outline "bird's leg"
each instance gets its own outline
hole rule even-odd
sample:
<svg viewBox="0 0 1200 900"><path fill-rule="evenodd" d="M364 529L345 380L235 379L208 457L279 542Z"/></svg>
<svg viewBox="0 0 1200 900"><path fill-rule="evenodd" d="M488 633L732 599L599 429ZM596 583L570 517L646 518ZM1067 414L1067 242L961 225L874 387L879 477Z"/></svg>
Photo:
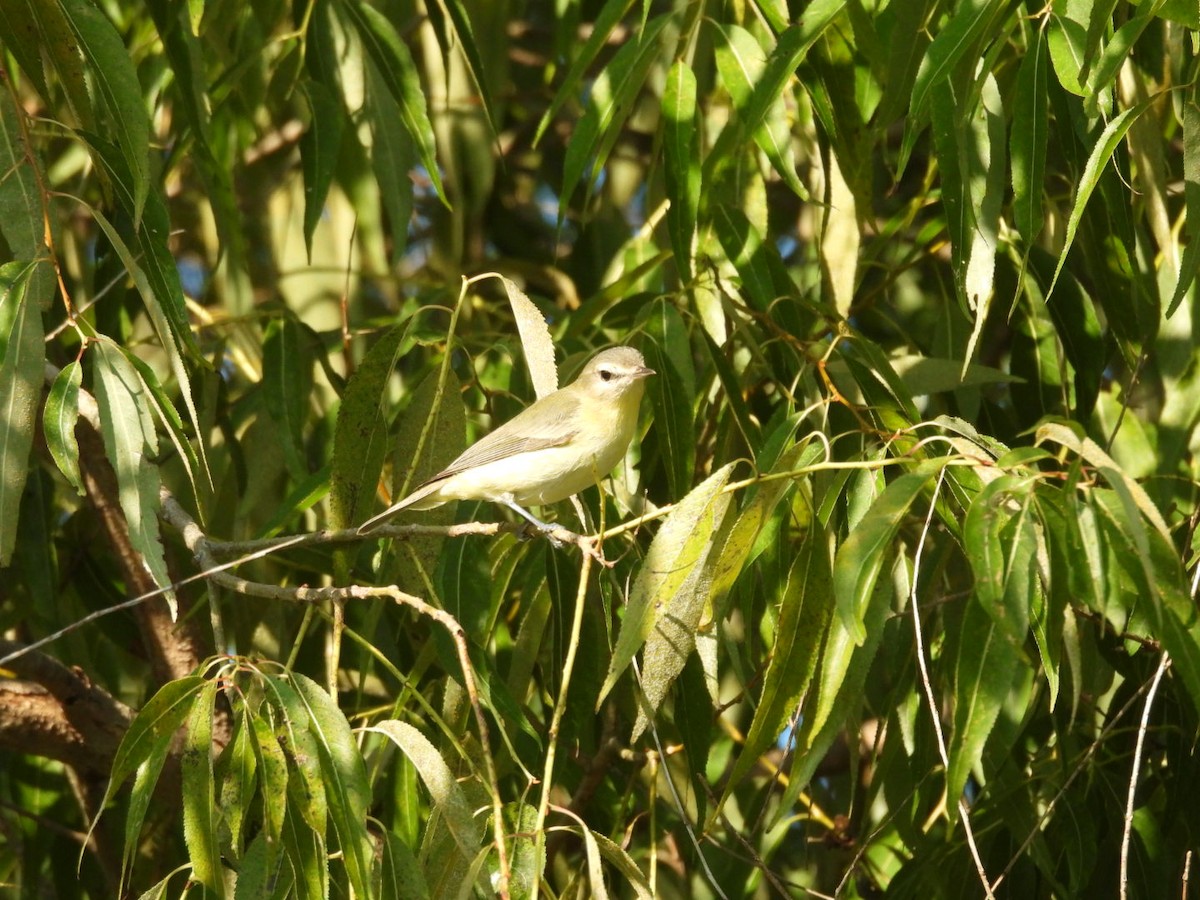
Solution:
<svg viewBox="0 0 1200 900"><path fill-rule="evenodd" d="M556 526L551 525L540 520L510 497L504 497L498 501L518 514L532 524L548 538L555 547L563 546L562 542L554 537L552 533L556 530Z"/></svg>

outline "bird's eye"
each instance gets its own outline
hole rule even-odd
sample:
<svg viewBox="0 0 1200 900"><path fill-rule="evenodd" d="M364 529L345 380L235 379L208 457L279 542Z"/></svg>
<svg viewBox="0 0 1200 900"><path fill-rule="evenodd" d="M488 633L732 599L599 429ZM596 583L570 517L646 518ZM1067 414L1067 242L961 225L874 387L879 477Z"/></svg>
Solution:
<svg viewBox="0 0 1200 900"><path fill-rule="evenodd" d="M605 369L601 369L599 372L601 379L606 382L611 381L613 378L615 373L611 370Z"/></svg>

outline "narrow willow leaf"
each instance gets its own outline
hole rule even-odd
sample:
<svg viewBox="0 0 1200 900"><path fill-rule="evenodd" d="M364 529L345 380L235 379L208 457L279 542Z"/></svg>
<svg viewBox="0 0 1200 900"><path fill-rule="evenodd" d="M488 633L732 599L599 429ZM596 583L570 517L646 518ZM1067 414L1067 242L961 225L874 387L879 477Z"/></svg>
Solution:
<svg viewBox="0 0 1200 900"><path fill-rule="evenodd" d="M277 427L285 461L293 479L299 483L309 474L305 458L303 428L310 405L313 382L313 359L303 330L293 318L286 316L271 319L265 330L262 352L262 379L263 399L268 415Z"/></svg>
<svg viewBox="0 0 1200 900"><path fill-rule="evenodd" d="M196 475L204 461L198 457L173 401L167 395L152 367L127 348L122 347L121 351L129 363L137 372L145 389L149 407L166 430L179 456L196 496L202 496L199 490L202 483L197 481Z"/></svg>
<svg viewBox="0 0 1200 900"><path fill-rule="evenodd" d="M633 4L635 0L607 0L592 25L588 38L580 49L556 94L540 121L533 142L536 148L546 130L565 102L574 96L587 71L625 14Z"/></svg>
<svg viewBox="0 0 1200 900"><path fill-rule="evenodd" d="M462 52L472 82L476 90L490 129L494 138L498 133L488 87L489 82L472 24L462 0L438 0L438 4L446 15L446 20L453 31L454 42L458 50Z"/></svg>
<svg viewBox="0 0 1200 900"><path fill-rule="evenodd" d="M806 7L800 21L790 26L779 36L760 77L756 81L752 92L736 120L736 127L723 130L705 160L704 177L706 182L711 181L713 168L734 156L734 149L740 145L744 134L756 134L769 113L783 93L808 51L846 6L846 0L815 0Z"/></svg>
<svg viewBox="0 0 1200 900"><path fill-rule="evenodd" d="M225 897L224 880L218 834L219 814L216 804L212 755L212 723L217 685L215 681L208 681L197 694L188 717L187 732L181 764L184 835L192 868L192 877L216 897Z"/></svg>
<svg viewBox="0 0 1200 900"><path fill-rule="evenodd" d="M996 80L990 72L983 81L979 104L967 124L964 143L967 149L970 205L972 210L964 282L964 299L976 319L964 355L963 372L973 357L987 320L992 300L1000 218L1005 189L1006 148L1003 104Z"/></svg>
<svg viewBox="0 0 1200 900"><path fill-rule="evenodd" d="M138 837L160 773L176 732L190 713L198 694L208 682L200 676L188 676L168 683L146 702L130 724L115 754L107 788L99 809L103 810L121 788L127 778L136 771L137 777L131 796L126 821L124 849L122 860L122 884L141 846ZM89 830L94 829L99 819L99 815L93 819Z"/></svg>
<svg viewBox="0 0 1200 900"><path fill-rule="evenodd" d="M367 100L363 110L371 131L371 162L383 206L390 223L391 259L394 266L398 266L406 251L408 234L413 212L414 190L410 173L415 164L415 143L403 124L401 111L373 60L369 57L365 59L368 79Z"/></svg>
<svg viewBox="0 0 1200 900"><path fill-rule="evenodd" d="M343 395L335 429L333 459L330 481L330 525L334 528L346 528L365 517L371 509L388 444L387 423L383 406L384 390L395 363L411 345L408 324L394 327L374 344L352 376Z"/></svg>
<svg viewBox="0 0 1200 900"><path fill-rule="evenodd" d="M371 792L365 763L345 715L330 696L313 681L300 673L291 673L291 679L308 713L309 729L319 749L321 771L329 803L328 808L342 853L342 858L355 893L365 897L370 896L371 873L373 852L366 826L367 813L370 806Z"/></svg>
<svg viewBox="0 0 1200 900"><path fill-rule="evenodd" d="M728 464L695 488L674 507L663 522L652 543L631 590L607 676L597 699L598 707L654 630L662 613L687 583L694 569L702 566L711 548L711 537L716 524L715 508L720 499L720 493L731 473L733 464Z"/></svg>
<svg viewBox="0 0 1200 900"><path fill-rule="evenodd" d="M157 191L151 191L143 211L143 225L133 237L141 255L135 257L122 234L98 210L89 208L89 212L105 234L136 286L168 360L190 419L198 434L203 434L202 423L193 398L190 374L184 360L185 354L194 360L202 359L188 320L177 267L167 245L169 226L164 201ZM199 462L206 487L212 486L203 439L197 442ZM200 486L192 483L197 495L201 495Z"/></svg>
<svg viewBox="0 0 1200 900"><path fill-rule="evenodd" d="M1193 95L1183 105L1184 188L1186 211L1185 232L1189 236L1181 260L1179 277L1166 313L1166 319L1172 316L1187 293L1193 286L1200 271L1200 107L1193 90Z"/></svg>
<svg viewBox="0 0 1200 900"><path fill-rule="evenodd" d="M288 775L286 758L269 721L261 713L263 708L254 712L247 710L244 715L249 722L247 731L255 758L261 786L261 816L262 830L259 834L267 840L268 861L274 859L280 845L287 805L287 791Z"/></svg>
<svg viewBox="0 0 1200 900"><path fill-rule="evenodd" d="M48 308L56 289L54 268L50 266L45 241L43 200L38 180L40 161L27 141L20 120L26 113L15 104L13 92L0 90L0 225L0 231L14 260L42 261L28 277L30 281L25 290L35 305L42 309ZM24 4L0 4L0 15L5 8ZM3 280L7 282L14 276L5 273ZM9 317L0 315L0 321L8 322ZM51 228L56 220L51 216ZM5 266L17 264L9 261Z"/></svg>
<svg viewBox="0 0 1200 900"><path fill-rule="evenodd" d="M312 731L306 706L289 679L282 674L261 679L266 698L272 708L276 740L285 752L289 767L287 790L288 805L284 824L286 833L288 818L298 814L309 832L324 844L327 828L328 806L324 781L322 776L320 750L317 740Z"/></svg>
<svg viewBox="0 0 1200 900"><path fill-rule="evenodd" d="M109 133L114 134L132 180L127 189L133 200L131 211L135 229L140 224L141 216L150 188L150 124L134 64L120 36L107 17L87 0L60 0L60 6L89 65L90 73L111 119Z"/></svg>
<svg viewBox="0 0 1200 900"><path fill-rule="evenodd" d="M1015 652L992 617L975 598L968 598L957 643L959 653L954 661L954 706L953 725L948 746L949 767L946 774L947 794L947 811L953 820L957 814L957 805L972 769L979 764L988 740L1021 664L1021 655Z"/></svg>
<svg viewBox="0 0 1200 900"><path fill-rule="evenodd" d="M633 890L633 895L639 900L651 900L652 895L649 883L645 875L625 850L603 834L586 829L585 839L593 843L599 852L625 879L624 886ZM593 879L593 889L596 884Z"/></svg>
<svg viewBox="0 0 1200 900"><path fill-rule="evenodd" d="M1035 443L1040 444L1046 441L1052 441L1077 454L1094 467L1104 472L1110 483L1120 482L1143 515L1158 531L1167 542L1171 542L1171 533L1162 514L1141 485L1126 474L1116 462L1097 444L1089 438L1081 437L1065 425L1049 422L1037 428Z"/></svg>
<svg viewBox="0 0 1200 900"><path fill-rule="evenodd" d="M919 68L913 87L897 167L897 178L903 173L917 137L924 126L931 102L936 99L956 66L963 58L977 52L978 43L986 37L997 38L990 31L996 18L1007 5L1003 0L966 0L959 5L950 19L940 30L928 48Z"/></svg>
<svg viewBox="0 0 1200 900"><path fill-rule="evenodd" d="M720 805L724 805L732 791L785 729L814 675L821 645L825 638L833 613L832 575L826 538L814 520L788 573L775 629L774 641L757 708L743 747L731 773Z"/></svg>
<svg viewBox="0 0 1200 900"><path fill-rule="evenodd" d="M671 205L667 212L667 224L676 266L682 283L689 284L693 276L692 250L700 198L701 172L698 160L696 130L697 113L695 76L691 68L681 60L675 62L669 72L663 98L664 170L667 196Z"/></svg>
<svg viewBox="0 0 1200 900"><path fill-rule="evenodd" d="M304 181L305 203L303 229L308 258L311 264L313 234L324 213L326 200L332 183L341 145L344 117L342 105L327 87L316 81L307 81L303 92L308 101L311 117L307 128L299 141Z"/></svg>
<svg viewBox="0 0 1200 900"><path fill-rule="evenodd" d="M17 261L0 267L0 321L8 326L5 333L0 333L0 384L3 388L0 392L0 568L8 567L16 545L22 495L26 483L41 391L45 353L42 313L37 297L31 290L39 263Z"/></svg>
<svg viewBox="0 0 1200 900"><path fill-rule="evenodd" d="M430 794L431 801L444 818L447 826L464 859L473 859L479 851L482 839L482 830L474 818L466 796L451 770L434 745L419 731L409 724L396 720L387 720L367 729L380 734L393 741L413 764Z"/></svg>
<svg viewBox="0 0 1200 900"><path fill-rule="evenodd" d="M986 485L967 511L963 529L964 546L975 578L975 598L995 622L1016 652L1023 646L1029 627L1033 583L1036 573L1034 562L1037 538L1036 525L1031 507L1035 480L1030 477L1010 475L998 478Z"/></svg>
<svg viewBox="0 0 1200 900"><path fill-rule="evenodd" d="M169 63L172 84L173 110L178 110L187 126L189 137L195 142L189 157L195 163L213 212L216 226L223 246L240 259L244 256L242 233L243 226L233 188L233 167L228 160L219 161L214 152L214 143L210 121L208 84L206 78L207 49L201 45L193 28L187 5L173 0L148 0L147 5ZM157 192L152 189L148 204Z"/></svg>
<svg viewBox="0 0 1200 900"><path fill-rule="evenodd" d="M398 835L390 831L384 831L380 864L380 888L379 897L383 900L429 900L431 894L419 862L412 850Z"/></svg>
<svg viewBox="0 0 1200 900"><path fill-rule="evenodd" d="M1139 4L1137 13L1119 27L1105 46L1089 76L1085 88L1084 112L1090 117L1100 114L1098 99L1113 92L1119 70L1131 53L1133 46L1146 28L1157 15L1163 4L1163 0L1153 0Z"/></svg>
<svg viewBox="0 0 1200 900"><path fill-rule="evenodd" d="M466 416L458 379L451 370L446 370L446 381L442 383L440 371L435 370L418 384L407 407L400 416L392 453L392 497L397 499L407 494L409 490L445 468L465 448ZM380 566L380 575L384 583L396 582L402 589L421 593L425 590L427 574L435 571L446 539L439 535L412 535L401 544L392 541ZM401 511L391 521L397 524L416 522L437 525L449 525L454 521L455 511L451 504L437 509L425 511ZM468 539L455 542L462 545L476 546Z"/></svg>
<svg viewBox="0 0 1200 900"><path fill-rule="evenodd" d="M503 277L502 282L516 321L527 366L538 400L558 389L558 374L555 361L554 346L545 316L520 288L510 279Z"/></svg>
<svg viewBox="0 0 1200 900"><path fill-rule="evenodd" d="M913 0L905 3L890 5L879 15L880 21L889 23L886 42L887 58L881 81L883 94L874 114L874 122L886 126L903 114L911 99L913 85L930 40L928 23L931 12L937 5L937 0Z"/></svg>
<svg viewBox="0 0 1200 900"><path fill-rule="evenodd" d="M358 32L364 47L400 110L403 122L411 137L436 193L443 203L449 206L438 165L434 133L428 115L424 92L416 66L409 51L391 23L383 13L361 0L351 0L339 6L339 10L345 13Z"/></svg>
<svg viewBox="0 0 1200 900"><path fill-rule="evenodd" d="M155 583L161 588L171 584L161 541L158 520L160 477L158 467L150 461L158 451L158 442L146 389L138 372L128 361L120 349L106 341L97 341L91 345L94 385L97 398L106 453L117 475L120 505L128 526L130 542L142 557ZM176 611L174 592L166 591L164 595L170 605L173 618Z"/></svg>
<svg viewBox="0 0 1200 900"><path fill-rule="evenodd" d="M717 23L715 27L718 35L715 58L722 85L728 92L739 115L744 114L766 67L766 56L758 42L747 30L731 23ZM798 196L808 200L808 194L797 176L784 100L782 93L769 106L769 113L764 122L753 130L754 140L775 170Z"/></svg>
<svg viewBox="0 0 1200 900"><path fill-rule="evenodd" d="M49 392L43 416L43 428L48 448L58 468L82 497L85 493L79 466L79 453L75 430L79 412L78 399L82 376L82 364L76 359L63 368L56 377Z"/></svg>
<svg viewBox="0 0 1200 900"><path fill-rule="evenodd" d="M1047 88L1049 63L1045 27L1035 32L1021 62L1016 84L1010 140L1014 224L1027 245L1032 243L1040 233L1044 222L1042 203L1049 129Z"/></svg>
<svg viewBox="0 0 1200 900"><path fill-rule="evenodd" d="M1068 220L1062 247L1050 286L1046 293L1046 303L1050 302L1054 289L1072 246L1087 204L1117 146L1133 123L1153 105L1153 97L1123 111L1106 125L1091 152L1077 186L1076 194Z"/></svg>
<svg viewBox="0 0 1200 900"><path fill-rule="evenodd" d="M695 431L693 410L695 406L695 377L686 336L687 330L677 309L670 303L657 303L650 306L644 318L639 320L645 335L642 345L648 366L658 374L646 385L655 423L654 434L661 446L662 465L666 472L671 496L683 496L692 484L695 464Z"/></svg>
<svg viewBox="0 0 1200 900"><path fill-rule="evenodd" d="M722 546L714 570L712 591L713 597L714 615L719 615L725 599L738 577L752 560L751 553L765 525L771 518L780 500L794 483L791 479L775 478L760 485L738 513L737 518ZM811 465L823 455L821 444L812 442L792 445L765 474L776 474Z"/></svg>
<svg viewBox="0 0 1200 900"><path fill-rule="evenodd" d="M879 574L892 548L892 542L911 505L933 477L933 472L924 466L917 470L897 477L875 501L862 521L850 534L838 550L833 571L833 580L840 622L858 645L862 645L866 637L864 618Z"/></svg>
<svg viewBox="0 0 1200 900"><path fill-rule="evenodd" d="M659 36L671 17L664 15L658 17L632 39L626 42L606 65L592 84L583 116L575 128L565 154L559 213L560 220L570 206L570 199L581 180L585 179L586 192L590 195L594 180L606 164L608 155L620 134L621 127L645 85L646 76L660 53Z"/></svg>
<svg viewBox="0 0 1200 900"><path fill-rule="evenodd" d="M893 578L879 579L868 603L864 619L867 637L860 647L836 616L832 616L821 649L816 678L804 701L800 723L794 738L793 763L778 815L784 815L807 785L827 752L848 722L858 723L863 697L864 684L883 638L894 595L896 572L903 571L907 563L898 557L893 567Z"/></svg>
<svg viewBox="0 0 1200 900"><path fill-rule="evenodd" d="M765 256L774 249L767 247L762 236L741 211L724 204L717 204L710 211L713 226L725 255L734 266L741 281L742 289L756 308L764 313L773 306L776 295L774 280Z"/></svg>
<svg viewBox="0 0 1200 900"><path fill-rule="evenodd" d="M244 829L248 811L258 786L258 763L252 743L253 728L244 712L236 718L233 738L226 747L218 761L215 773L218 780L218 807L229 833L228 844L235 859L242 855Z"/></svg>
<svg viewBox="0 0 1200 900"><path fill-rule="evenodd" d="M641 706L632 732L631 743L635 742L647 726L681 672L695 646L697 631L705 612L711 610L713 585L714 551L719 554L721 541L719 536L730 501L729 495L717 494L713 503L706 507L694 527L692 538L705 540L701 555L691 567L684 581L672 595L656 602L654 626L644 645L641 680L645 703ZM727 465L722 486L732 468Z"/></svg>
<svg viewBox="0 0 1200 900"><path fill-rule="evenodd" d="M293 893L284 893L284 897L294 897L298 900L330 900L329 867L323 834L306 827L306 821L297 809L293 791L289 782L289 798L294 800L288 808L284 823L282 845L289 864L284 866L284 871L291 871Z"/></svg>

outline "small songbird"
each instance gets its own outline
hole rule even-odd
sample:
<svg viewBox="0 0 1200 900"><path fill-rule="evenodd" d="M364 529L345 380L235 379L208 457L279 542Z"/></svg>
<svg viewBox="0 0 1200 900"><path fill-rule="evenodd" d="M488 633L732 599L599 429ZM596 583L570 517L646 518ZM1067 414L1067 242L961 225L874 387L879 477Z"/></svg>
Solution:
<svg viewBox="0 0 1200 900"><path fill-rule="evenodd" d="M555 529L531 514L526 507L556 503L598 482L620 462L633 436L646 377L653 375L640 352L626 345L604 350L591 359L574 382L540 399L460 454L449 466L358 529L361 534L402 509L426 510L453 500L486 500L507 506L547 534Z"/></svg>

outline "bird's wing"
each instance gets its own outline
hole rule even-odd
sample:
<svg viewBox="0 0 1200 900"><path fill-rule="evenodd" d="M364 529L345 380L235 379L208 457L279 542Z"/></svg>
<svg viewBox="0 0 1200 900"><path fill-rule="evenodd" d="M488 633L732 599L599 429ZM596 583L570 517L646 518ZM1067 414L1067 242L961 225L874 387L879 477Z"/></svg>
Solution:
<svg viewBox="0 0 1200 900"><path fill-rule="evenodd" d="M578 431L577 422L578 398L572 393L560 390L538 401L536 415L532 405L510 420L478 441L466 450L445 469L424 482L420 487L433 484L460 472L521 453L565 445L573 439Z"/></svg>

